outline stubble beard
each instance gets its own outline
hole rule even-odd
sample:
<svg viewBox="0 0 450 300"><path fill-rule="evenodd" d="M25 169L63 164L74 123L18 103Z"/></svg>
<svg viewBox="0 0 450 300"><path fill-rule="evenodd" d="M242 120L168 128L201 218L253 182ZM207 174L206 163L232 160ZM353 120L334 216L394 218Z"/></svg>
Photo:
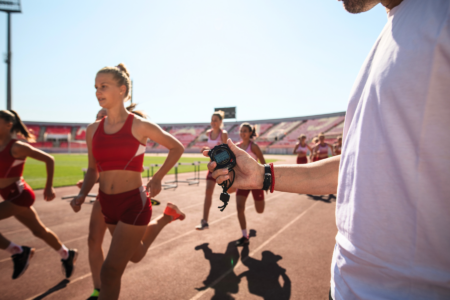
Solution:
<svg viewBox="0 0 450 300"><path fill-rule="evenodd" d="M349 12L355 14L365 12L371 9L375 6L381 2L381 0L340 0L343 1L344 8Z"/></svg>

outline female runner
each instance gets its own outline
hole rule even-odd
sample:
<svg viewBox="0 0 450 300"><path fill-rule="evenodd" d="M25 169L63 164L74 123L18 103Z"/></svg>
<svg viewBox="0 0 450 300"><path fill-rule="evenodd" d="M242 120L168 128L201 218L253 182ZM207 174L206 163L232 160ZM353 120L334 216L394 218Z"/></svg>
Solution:
<svg viewBox="0 0 450 300"><path fill-rule="evenodd" d="M53 157L37 149L26 143L18 141L12 137L15 133L20 133L29 141L33 140L33 137L21 120L17 113L12 110L0 110L0 194L5 201L0 203L0 220L13 216L32 231L33 235L43 240L51 247L60 254L64 274L67 279L72 275L77 257L77 250L68 248L62 244L57 236L41 222L35 210L32 206L35 199L35 193L22 177L23 170L26 158L30 157L45 163L47 172L47 179L43 194L46 201L52 201L55 197L55 193L52 185L53 181L54 163ZM0 234L0 248L9 252L12 256L14 268L12 279L17 279L25 272L36 249L25 246L20 246L8 240Z"/></svg>
<svg viewBox="0 0 450 300"><path fill-rule="evenodd" d="M243 123L240 127L240 133L241 141L235 145L244 150L252 157L257 161L259 160L261 164L265 164L266 162L262 153L258 145L253 142L252 138L256 137L256 132L254 127L248 123ZM245 204L248 196L251 191L249 190L236 189L237 208L237 212L238 218L242 232L242 236L236 243L237 246L243 246L249 244L249 236L247 230L245 212ZM256 212L260 214L264 212L264 208L265 204L264 199L264 194L263 190L251 190L254 200Z"/></svg>
<svg viewBox="0 0 450 300"><path fill-rule="evenodd" d="M336 143L333 145L333 149L334 155L339 155L341 154L342 142L342 136L338 136L337 139Z"/></svg>
<svg viewBox="0 0 450 300"><path fill-rule="evenodd" d="M295 145L294 149L293 154L297 154L297 164L307 164L308 162L307 155L307 151L309 150L311 154L312 150L311 148L306 142L306 135L302 134L298 137L299 142Z"/></svg>
<svg viewBox="0 0 450 300"><path fill-rule="evenodd" d="M204 147L201 152L202 154L204 150L209 150L218 145L226 143L228 137L228 133L222 129L223 125L224 113L223 111L217 111L212 114L211 120L211 129L207 131L208 141L208 147ZM206 181L206 187L204 205L203 218L200 224L196 226L196 230L203 230L209 228L208 221L209 214L212 201L212 196L216 181L208 170Z"/></svg>
<svg viewBox="0 0 450 300"><path fill-rule="evenodd" d="M324 141L325 139L325 135L322 133L321 132L318 136L319 141L315 147L313 148L313 152L315 153L317 157L315 161L320 161L320 160L328 158L328 151L330 148L331 152L332 153L333 153L333 149L332 146Z"/></svg>
<svg viewBox="0 0 450 300"><path fill-rule="evenodd" d="M128 100L131 92L131 82L128 71L122 63L115 67L105 67L98 72L95 81L96 95L100 105L107 110L107 117L88 126L86 133L86 139L88 147L89 165L82 187L78 196L71 201L71 205L74 211L78 212L88 193L99 177L99 200L106 224L112 235L112 239L109 251L100 271L101 289L98 299L118 299L120 291L121 277L129 261L138 262L144 257L151 244L163 228L169 223L178 219L182 220L186 217L174 204L168 203L163 215L149 224L152 210L150 202L142 185L141 173L147 138L149 138L169 149L169 153L164 164L148 183L147 188L151 196L157 195L161 190L161 180L182 155L184 149L180 142L155 124L127 112L123 103Z"/></svg>
<svg viewBox="0 0 450 300"><path fill-rule="evenodd" d="M104 237L107 227L101 209L100 203L97 198L93 204L89 226L88 244L89 256L89 263L91 271L91 274L94 286L94 290L90 297L86 300L94 300L98 299L101 285L100 274L102 265L104 261L104 255L102 246ZM127 107L127 111L131 112L145 119L145 115L143 112L134 110L136 104L132 104ZM97 114L96 121L99 121L107 116L107 110L102 108ZM81 190L84 180L80 180L77 185Z"/></svg>
<svg viewBox="0 0 450 300"><path fill-rule="evenodd" d="M311 152L310 153L310 162L314 162L317 161L318 155L318 154L315 150L315 146L317 146L319 142L319 141L318 137L314 137L316 138L313 138L312 142L314 145Z"/></svg>

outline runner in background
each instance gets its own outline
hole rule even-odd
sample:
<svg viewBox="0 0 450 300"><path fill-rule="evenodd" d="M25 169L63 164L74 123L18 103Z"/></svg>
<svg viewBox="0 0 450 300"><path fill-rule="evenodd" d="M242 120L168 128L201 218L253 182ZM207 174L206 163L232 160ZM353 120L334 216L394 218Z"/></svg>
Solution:
<svg viewBox="0 0 450 300"><path fill-rule="evenodd" d="M308 163L307 152L309 150L311 154L312 150L311 147L307 144L306 139L306 135L302 134L298 137L299 142L295 145L293 152L293 154L297 154L297 159L296 163L299 164L306 164Z"/></svg>
<svg viewBox="0 0 450 300"><path fill-rule="evenodd" d="M205 150L209 150L213 148L218 145L226 143L228 137L228 133L223 128L224 111L217 111L213 113L211 120L211 129L207 131L208 142L208 146L203 148L201 152ZM203 218L200 223L201 224L196 226L196 230L203 230L209 228L208 219L211 206L212 202L212 196L216 183L216 181L212 178L211 174L208 170L206 181L206 189L205 194L203 214Z"/></svg>
<svg viewBox="0 0 450 300"><path fill-rule="evenodd" d="M245 206L247 198L250 192L252 191L256 212L260 214L264 212L265 202L263 190L251 190L237 189L236 194L237 214L242 233L242 237L236 242L237 246L249 245L249 235L247 230L247 226L245 214ZM246 151L254 159L262 164L266 163L261 150L257 144L251 140L256 137L256 128L248 123L242 123L240 127L240 133L241 141L235 145Z"/></svg>
<svg viewBox="0 0 450 300"><path fill-rule="evenodd" d="M318 137L314 137L312 141L314 145L310 153L310 162L314 162L318 160L318 154L315 150L315 148L318 144L319 143L319 139Z"/></svg>
<svg viewBox="0 0 450 300"><path fill-rule="evenodd" d="M313 151L317 157L318 158L314 161L320 161L320 160L328 158L328 150L330 150L332 154L333 153L333 149L331 145L325 142L325 135L322 133L320 133L318 137L319 141L313 149Z"/></svg>
<svg viewBox="0 0 450 300"><path fill-rule="evenodd" d="M34 141L34 137L22 122L18 114L12 110L0 110L0 195L3 197L4 201L0 203L0 220L14 216L17 220L30 229L33 235L43 240L60 255L64 274L67 279L72 276L78 253L76 249L69 249L63 244L62 244L57 236L41 222L35 210L32 206L35 200L35 193L25 181L22 176L26 158L31 157L46 164L47 175L47 179L45 187L43 191L45 201L52 201L55 197L55 192L53 188L54 161L53 157L44 152L33 147L27 143L19 141L13 137L16 133L20 133L27 141ZM14 266L12 279L17 279L25 272L36 249L25 246L21 246L10 241L0 234L0 249L5 250L11 254Z"/></svg>
<svg viewBox="0 0 450 300"><path fill-rule="evenodd" d="M342 142L342 136L338 136L337 139L336 143L333 146L333 150L334 154L332 155L339 155L341 154Z"/></svg>

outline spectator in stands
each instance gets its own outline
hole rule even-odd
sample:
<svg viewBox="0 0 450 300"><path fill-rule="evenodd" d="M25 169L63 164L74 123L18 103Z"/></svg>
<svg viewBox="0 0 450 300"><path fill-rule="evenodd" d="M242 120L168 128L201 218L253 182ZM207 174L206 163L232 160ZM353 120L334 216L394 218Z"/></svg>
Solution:
<svg viewBox="0 0 450 300"><path fill-rule="evenodd" d="M242 237L236 242L237 246L249 245L249 238L245 214L245 203L250 192L251 192L254 200L256 213L263 214L265 205L264 192L260 189L247 190L245 189L236 189L236 196L237 214L242 233ZM235 145L247 152L251 157L262 164L266 163L261 150L257 144L252 141L256 136L256 127L248 123L242 123L240 127L240 133L241 141Z"/></svg>
<svg viewBox="0 0 450 300"><path fill-rule="evenodd" d="M313 156L315 157L315 161L320 161L320 160L328 158L329 149L333 154L333 149L331 145L325 142L325 137L324 133L320 133L318 136L318 143L313 147L312 152L314 153Z"/></svg>
<svg viewBox="0 0 450 300"><path fill-rule="evenodd" d="M307 164L308 162L307 155L307 151L309 150L311 154L312 150L311 147L307 144L306 140L307 138L305 134L301 134L298 139L299 140L296 144L293 151L293 154L297 154L297 164Z"/></svg>
<svg viewBox="0 0 450 300"><path fill-rule="evenodd" d="M227 142L228 136L227 131L223 129L223 120L225 115L223 111L217 111L212 114L211 120L211 129L208 130L206 134L208 138L208 147L203 147L202 151L209 150L216 146ZM215 179L211 177L211 172L208 171L206 179L206 189L205 194L203 214L203 218L200 223L200 224L195 227L198 231L199 230L209 229L208 219L211 206L212 202L212 195L214 190L215 184Z"/></svg>
<svg viewBox="0 0 450 300"><path fill-rule="evenodd" d="M37 237L43 240L61 256L62 266L66 278L71 277L78 254L76 249L68 249L52 231L46 227L40 220L33 206L35 199L35 193L22 177L24 167L26 158L29 157L45 163L47 172L47 179L45 187L43 191L44 200L49 201L55 199L55 192L53 188L54 158L41 150L35 148L27 143L16 140L13 136L18 132L28 141L34 141L34 137L22 122L18 114L12 110L0 110L0 194L4 200L0 205L0 220L8 218L13 216L24 225ZM12 279L16 279L24 274L36 249L25 246L18 245L8 240L0 233L0 249L5 250L11 254L14 266Z"/></svg>
<svg viewBox="0 0 450 300"><path fill-rule="evenodd" d="M333 146L333 155L339 155L341 154L342 142L342 136L338 136L337 139L336 143Z"/></svg>
<svg viewBox="0 0 450 300"><path fill-rule="evenodd" d="M275 190L286 192L320 194L337 192L336 219L338 231L331 267L331 284L330 299L410 299L450 299L450 200L450 140L447 135L450 124L450 0L394 0L390 1L370 0L343 0L344 8L353 13L368 11L381 1L388 13L387 23L365 61L351 92L344 127L342 155L335 156L310 165L275 165L272 184ZM239 188L252 189L262 188L265 169L230 141L228 142L237 159L235 186ZM228 179L228 170L220 169L212 173L219 184ZM213 172L216 163L210 163L208 167ZM429 147L439 140L439 147Z"/></svg>

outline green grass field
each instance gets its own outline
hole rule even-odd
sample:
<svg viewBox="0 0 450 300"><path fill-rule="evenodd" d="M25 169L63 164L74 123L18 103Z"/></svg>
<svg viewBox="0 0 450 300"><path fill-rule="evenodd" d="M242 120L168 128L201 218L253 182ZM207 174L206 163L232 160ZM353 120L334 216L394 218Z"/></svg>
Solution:
<svg viewBox="0 0 450 300"><path fill-rule="evenodd" d="M88 163L87 154L52 154L55 159L55 164L54 187L75 185L77 181L83 178L82 168L87 168ZM33 189L40 189L45 186L46 176L45 164L30 158L28 158L26 162L23 177ZM165 156L145 156L144 161L144 166L148 166L151 164L161 164L165 161ZM209 159L205 157L182 157L179 162L185 163L199 161L204 161L208 163ZM179 166L178 171L180 173L191 172L195 171L193 166ZM207 165L205 164L201 164L201 170L207 170ZM143 171L142 177L147 177L147 171ZM172 168L168 174L172 174L175 172ZM276 160L268 160L268 162L272 162ZM157 170L155 167L155 173Z"/></svg>

